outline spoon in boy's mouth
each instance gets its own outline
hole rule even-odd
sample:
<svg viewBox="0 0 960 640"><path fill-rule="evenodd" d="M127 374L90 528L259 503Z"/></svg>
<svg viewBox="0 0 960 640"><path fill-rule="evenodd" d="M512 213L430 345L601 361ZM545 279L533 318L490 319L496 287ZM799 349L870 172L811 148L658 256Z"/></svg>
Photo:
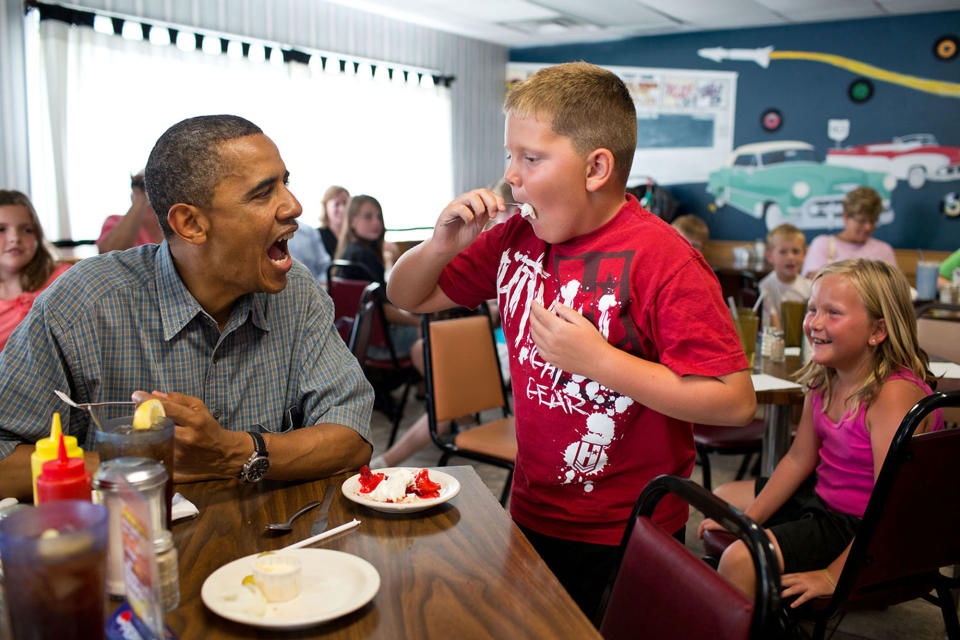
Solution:
<svg viewBox="0 0 960 640"><path fill-rule="evenodd" d="M537 219L536 211L532 205L528 203L504 202L505 206L510 207L517 207L520 211L520 215L523 217L528 217L534 220ZM440 226L446 226L460 220L460 218L454 218L441 223Z"/></svg>

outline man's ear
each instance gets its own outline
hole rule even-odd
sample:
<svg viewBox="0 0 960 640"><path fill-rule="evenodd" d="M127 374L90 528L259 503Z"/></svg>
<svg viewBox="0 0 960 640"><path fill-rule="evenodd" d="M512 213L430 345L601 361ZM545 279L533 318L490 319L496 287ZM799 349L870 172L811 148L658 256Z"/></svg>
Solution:
<svg viewBox="0 0 960 640"><path fill-rule="evenodd" d="M595 192L605 185L612 178L614 170L614 158L611 151L605 148L598 148L593 151L587 156L586 175L586 187L587 191Z"/></svg>
<svg viewBox="0 0 960 640"><path fill-rule="evenodd" d="M170 209L167 216L168 224L175 235L187 242L193 244L200 244L205 243L209 226L208 216L201 210L195 206L183 203L176 203Z"/></svg>

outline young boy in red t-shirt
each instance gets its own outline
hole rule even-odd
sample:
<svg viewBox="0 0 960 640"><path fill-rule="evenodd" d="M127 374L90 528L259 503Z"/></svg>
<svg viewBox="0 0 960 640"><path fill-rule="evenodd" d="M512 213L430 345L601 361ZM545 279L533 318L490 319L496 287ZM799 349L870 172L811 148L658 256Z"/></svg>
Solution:
<svg viewBox="0 0 960 640"><path fill-rule="evenodd" d="M624 194L636 143L636 117L630 94L616 74L583 62L545 68L512 90L505 102L508 167L504 175L516 201L534 206L535 216L516 216L482 234L485 223L506 208L502 197L482 188L457 197L441 212L431 238L406 253L396 265L387 289L392 303L415 313L426 313L497 297L509 350L518 446L510 513L588 617L594 617L634 501L648 481L662 472L689 477L695 458L691 421L740 426L752 419L756 403L746 361L714 274L701 257L675 230ZM670 532L683 531L688 509L678 500L666 498L660 504L654 519Z"/></svg>

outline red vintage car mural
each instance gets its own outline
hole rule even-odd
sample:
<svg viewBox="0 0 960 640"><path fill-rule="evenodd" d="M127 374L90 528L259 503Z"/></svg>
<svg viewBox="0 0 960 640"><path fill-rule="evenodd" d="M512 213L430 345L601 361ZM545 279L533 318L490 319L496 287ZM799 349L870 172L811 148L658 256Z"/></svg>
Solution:
<svg viewBox="0 0 960 640"><path fill-rule="evenodd" d="M889 173L901 180L905 180L913 189L919 189L929 180L933 181L960 180L960 147L940 145L932 134L919 133L896 137L890 143L875 143L827 150L826 163Z"/></svg>

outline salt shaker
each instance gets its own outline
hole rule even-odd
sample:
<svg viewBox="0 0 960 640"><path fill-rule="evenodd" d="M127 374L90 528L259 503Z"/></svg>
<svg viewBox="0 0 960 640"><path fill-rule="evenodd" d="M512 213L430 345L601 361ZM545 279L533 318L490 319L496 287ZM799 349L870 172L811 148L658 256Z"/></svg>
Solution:
<svg viewBox="0 0 960 640"><path fill-rule="evenodd" d="M171 531L163 529L159 532L158 536L154 541L154 547L158 572L159 584L159 593L161 605L166 613L178 608L180 595L179 588L178 556L176 548L173 544Z"/></svg>
<svg viewBox="0 0 960 640"><path fill-rule="evenodd" d="M783 332L776 330L772 330L770 337L770 351L769 356L772 361L777 362L784 362L785 358L785 342Z"/></svg>

